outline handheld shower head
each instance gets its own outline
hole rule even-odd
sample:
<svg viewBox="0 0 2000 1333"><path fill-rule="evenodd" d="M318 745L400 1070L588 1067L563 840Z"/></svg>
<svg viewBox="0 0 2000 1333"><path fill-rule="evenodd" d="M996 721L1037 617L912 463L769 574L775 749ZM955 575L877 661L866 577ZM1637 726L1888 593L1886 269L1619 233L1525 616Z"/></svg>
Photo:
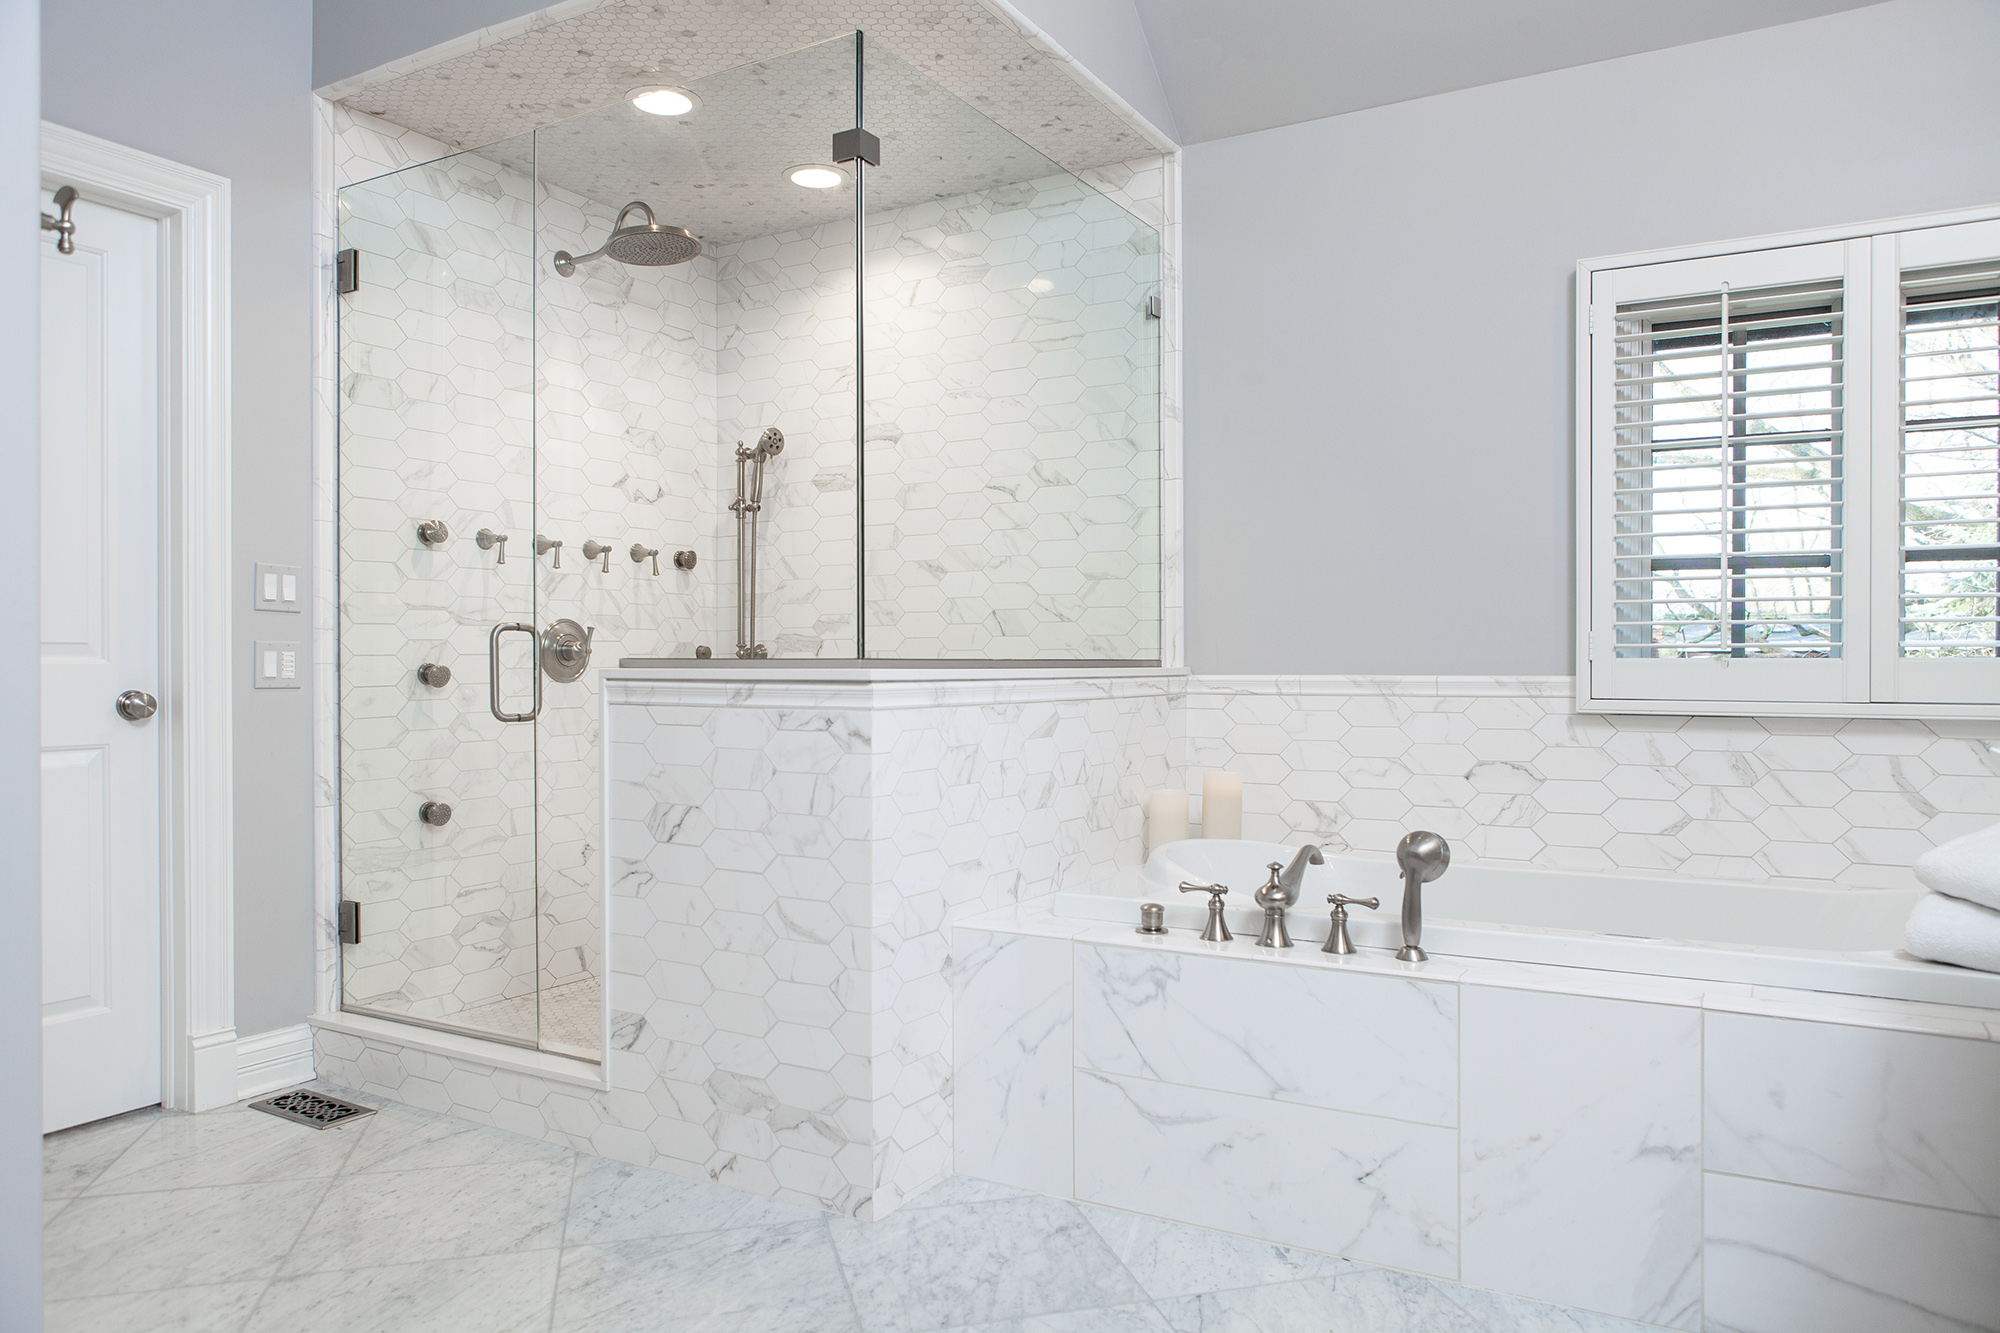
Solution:
<svg viewBox="0 0 2000 1333"><path fill-rule="evenodd" d="M765 459L773 458L782 452L784 445L784 436L777 427L769 427L761 434L755 450L756 456Z"/></svg>
<svg viewBox="0 0 2000 1333"><path fill-rule="evenodd" d="M566 251L558 251L553 257L553 265L560 276L573 276L578 265L604 256L633 266L667 266L692 260L702 252L701 241L686 229L658 223L649 205L636 200L627 204L618 214L612 231L600 248L586 255L574 256ZM636 210L644 214L644 224L625 227L625 217Z"/></svg>
<svg viewBox="0 0 2000 1333"><path fill-rule="evenodd" d="M1415 831L1405 835L1396 848L1397 862L1406 879L1418 884L1427 883L1440 877L1450 865L1450 853L1448 843L1439 835L1426 831Z"/></svg>

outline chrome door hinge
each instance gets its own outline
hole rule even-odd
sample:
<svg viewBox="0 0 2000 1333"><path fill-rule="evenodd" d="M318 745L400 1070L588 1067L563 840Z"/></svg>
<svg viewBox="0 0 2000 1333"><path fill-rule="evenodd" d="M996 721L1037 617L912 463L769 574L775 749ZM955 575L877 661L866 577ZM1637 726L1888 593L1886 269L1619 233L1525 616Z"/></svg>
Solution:
<svg viewBox="0 0 2000 1333"><path fill-rule="evenodd" d="M341 899L339 903L338 914L338 925L339 937L341 944L355 944L360 942L359 901Z"/></svg>
<svg viewBox="0 0 2000 1333"><path fill-rule="evenodd" d="M352 247L338 252L336 258L336 294L352 294L358 290L358 251Z"/></svg>

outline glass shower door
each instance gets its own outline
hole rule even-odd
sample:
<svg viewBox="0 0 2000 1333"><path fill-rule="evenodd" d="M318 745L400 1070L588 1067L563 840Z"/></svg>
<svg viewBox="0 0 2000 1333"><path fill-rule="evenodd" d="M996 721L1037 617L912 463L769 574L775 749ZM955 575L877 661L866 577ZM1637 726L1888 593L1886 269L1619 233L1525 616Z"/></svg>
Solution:
<svg viewBox="0 0 2000 1333"><path fill-rule="evenodd" d="M343 903L343 1008L533 1046L540 1045L536 777L539 700L533 350L533 177L471 152L358 183L341 191L341 247L355 251L357 289L340 297L338 513L341 867Z"/></svg>

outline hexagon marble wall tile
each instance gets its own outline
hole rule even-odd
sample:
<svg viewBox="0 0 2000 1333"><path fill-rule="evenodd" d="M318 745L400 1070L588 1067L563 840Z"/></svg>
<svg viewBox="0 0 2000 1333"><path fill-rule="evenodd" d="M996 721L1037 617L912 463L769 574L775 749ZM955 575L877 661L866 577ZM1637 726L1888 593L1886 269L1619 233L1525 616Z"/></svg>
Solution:
<svg viewBox="0 0 2000 1333"><path fill-rule="evenodd" d="M1865 888L1915 888L1910 863L1932 845L2000 820L2000 722L1579 715L1569 677L1502 680L1472 678L1196 677L1190 682L1185 717L1189 769L1239 769L1245 776L1244 836L1387 853L1410 827L1427 827L1454 841L1455 852L1473 859L1575 870L1670 872L1703 878L1837 884Z"/></svg>
<svg viewBox="0 0 2000 1333"><path fill-rule="evenodd" d="M611 682L611 923L612 1093L589 1091L323 1032L318 1055L322 1077L628 1160L864 1217L879 1217L950 1172L948 921L1137 864L1142 792L1170 779L1177 686L1165 680L846 687L734 684Z"/></svg>

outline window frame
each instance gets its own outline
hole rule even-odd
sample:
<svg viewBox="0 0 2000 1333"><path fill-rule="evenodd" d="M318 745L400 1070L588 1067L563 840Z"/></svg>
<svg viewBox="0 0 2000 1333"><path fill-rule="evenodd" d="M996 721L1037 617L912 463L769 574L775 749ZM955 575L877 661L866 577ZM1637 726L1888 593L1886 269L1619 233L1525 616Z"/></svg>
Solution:
<svg viewBox="0 0 2000 1333"><path fill-rule="evenodd" d="M1962 260L2000 257L2000 204L1842 226L1581 260L1575 283L1575 688L1578 711L1598 713L1991 719L2000 716L2000 660L1902 658L1902 273ZM1617 448L1614 403L1596 401L1596 385L1609 382L1618 304L1691 294L1720 283L1749 287L1831 279L1836 260L1843 285L1844 353L1842 446L1837 508L1841 510L1841 657L1617 658L1611 549Z"/></svg>

